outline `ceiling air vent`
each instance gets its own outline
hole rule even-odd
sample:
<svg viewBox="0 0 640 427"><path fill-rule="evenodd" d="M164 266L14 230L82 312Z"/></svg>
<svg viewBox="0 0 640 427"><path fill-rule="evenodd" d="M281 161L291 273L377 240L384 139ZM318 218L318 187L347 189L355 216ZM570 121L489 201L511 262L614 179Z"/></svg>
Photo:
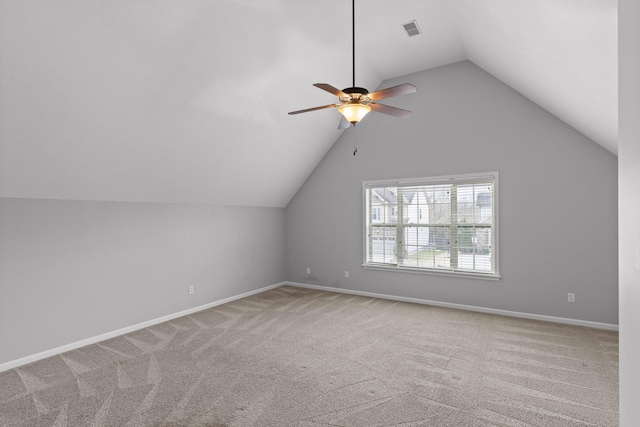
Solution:
<svg viewBox="0 0 640 427"><path fill-rule="evenodd" d="M414 20L403 24L404 28L409 37L415 36L421 34L421 32L417 25L416 21Z"/></svg>

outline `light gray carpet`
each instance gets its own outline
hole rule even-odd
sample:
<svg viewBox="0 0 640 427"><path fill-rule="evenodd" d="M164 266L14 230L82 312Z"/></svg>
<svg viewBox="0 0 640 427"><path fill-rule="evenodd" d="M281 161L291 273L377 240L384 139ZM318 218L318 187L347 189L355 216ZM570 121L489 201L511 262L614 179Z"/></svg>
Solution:
<svg viewBox="0 0 640 427"><path fill-rule="evenodd" d="M614 332L283 286L279 288L1 373L0 378L0 426L293 426L614 426L618 425L618 332Z"/></svg>

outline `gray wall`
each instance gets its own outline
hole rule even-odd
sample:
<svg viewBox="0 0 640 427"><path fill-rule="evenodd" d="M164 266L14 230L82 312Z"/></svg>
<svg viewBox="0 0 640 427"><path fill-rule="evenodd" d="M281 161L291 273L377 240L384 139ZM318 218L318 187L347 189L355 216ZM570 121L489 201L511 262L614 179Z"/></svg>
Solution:
<svg viewBox="0 0 640 427"><path fill-rule="evenodd" d="M291 281L520 312L614 324L618 324L617 263L617 161L616 157L470 62L466 61L386 81L381 88L407 82L417 85L418 94L389 99L386 103L414 111L406 121L373 113L360 124L346 131L328 153L286 208L287 279ZM498 171L500 175L500 266L502 278L499 282L418 274L362 270L362 180L419 177L490 171ZM576 293L576 303L567 303L567 292ZM357 155L353 156L354 139L358 147ZM350 271L350 279L344 278L344 270ZM306 275L306 267L311 267L311 276Z"/></svg>
<svg viewBox="0 0 640 427"><path fill-rule="evenodd" d="M640 50L640 3L634 0L622 0L618 2L619 20L619 219L619 238L620 258L619 262L620 280L619 286L620 296L620 426L625 427L637 426L640 419L640 370L637 365L640 358L640 192L640 109L640 64L638 54Z"/></svg>
<svg viewBox="0 0 640 427"><path fill-rule="evenodd" d="M0 198L0 364L37 353L280 282L285 279L284 258L284 209L218 206L20 199ZM187 285L195 285L195 294L188 296Z"/></svg>

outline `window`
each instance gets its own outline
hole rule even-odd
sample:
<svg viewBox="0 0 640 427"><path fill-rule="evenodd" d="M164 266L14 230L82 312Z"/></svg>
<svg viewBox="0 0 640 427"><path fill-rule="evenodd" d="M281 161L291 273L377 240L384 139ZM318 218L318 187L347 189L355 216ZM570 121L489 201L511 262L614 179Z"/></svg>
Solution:
<svg viewBox="0 0 640 427"><path fill-rule="evenodd" d="M364 267L498 279L497 244L497 172L474 175L461 175L403 180L375 181L364 182L364 212L365 218Z"/></svg>
<svg viewBox="0 0 640 427"><path fill-rule="evenodd" d="M371 209L371 219L372 221L376 221L381 220L380 213L380 209L379 207L375 207Z"/></svg>

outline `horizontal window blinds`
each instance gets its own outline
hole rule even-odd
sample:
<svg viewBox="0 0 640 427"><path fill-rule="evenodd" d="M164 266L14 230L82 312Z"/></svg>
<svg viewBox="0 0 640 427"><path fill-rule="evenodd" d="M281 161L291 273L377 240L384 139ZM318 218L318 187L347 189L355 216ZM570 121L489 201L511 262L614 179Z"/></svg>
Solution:
<svg viewBox="0 0 640 427"><path fill-rule="evenodd" d="M473 176L468 175L429 179L364 183L365 199L365 264L404 268L497 275L496 223L496 196L495 191L497 174Z"/></svg>

